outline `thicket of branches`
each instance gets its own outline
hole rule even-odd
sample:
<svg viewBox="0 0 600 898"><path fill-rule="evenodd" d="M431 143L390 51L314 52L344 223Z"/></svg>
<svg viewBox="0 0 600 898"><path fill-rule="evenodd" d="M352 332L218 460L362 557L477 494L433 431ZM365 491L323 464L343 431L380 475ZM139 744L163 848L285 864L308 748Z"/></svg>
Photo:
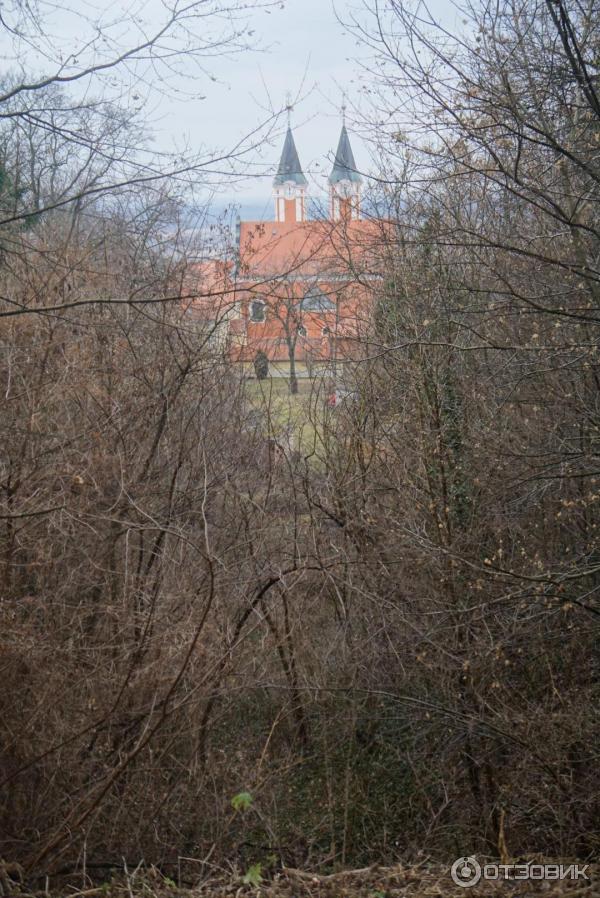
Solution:
<svg viewBox="0 0 600 898"><path fill-rule="evenodd" d="M463 34L455 38L431 20L425 8L393 3L373 6L372 17L354 23L375 55L369 88L388 165L382 189L398 223L383 294L378 299L370 361L357 372L364 398L349 437L359 489L349 488L346 469L337 491L355 519L370 522L360 548L363 593L371 596L396 663L382 665L391 689L436 706L407 722L408 749L417 759L430 758L419 795L423 824L443 838L460 832L510 850L596 852L598 700L598 356L599 44L597 4L549 2L477 4L464 9Z"/></svg>
<svg viewBox="0 0 600 898"><path fill-rule="evenodd" d="M2 398L1 527L0 855L21 860L32 873L140 860L202 872L212 863L334 865L428 854L448 859L478 851L504 858L536 852L587 857L597 853L598 786L599 444L598 298L600 145L598 4L572 1L479 4L464 10L463 34L455 38L417 9L392 1L366 9L354 25L374 54L366 75L381 163L380 199L388 212L381 230L382 278L364 281L373 294L371 332L351 373L354 395L335 411L314 400L313 450L288 451L251 412L237 373L224 362L210 333L166 299L189 289L185 236L176 226L178 196L168 181L106 194L82 209L77 185L105 178L103 151L83 164L59 129L52 132L59 145L31 153L30 115L21 127L10 114L2 136ZM109 141L131 129L117 118Z"/></svg>

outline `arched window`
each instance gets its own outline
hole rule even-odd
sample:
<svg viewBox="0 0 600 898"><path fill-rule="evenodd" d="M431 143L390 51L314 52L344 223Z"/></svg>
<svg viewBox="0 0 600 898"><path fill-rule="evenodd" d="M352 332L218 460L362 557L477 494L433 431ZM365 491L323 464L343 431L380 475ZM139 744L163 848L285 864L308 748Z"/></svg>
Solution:
<svg viewBox="0 0 600 898"><path fill-rule="evenodd" d="M297 329L297 332L299 336L305 337L307 333L305 326L299 325Z"/></svg>
<svg viewBox="0 0 600 898"><path fill-rule="evenodd" d="M266 313L265 304L262 300L252 300L250 308L250 317L253 322L261 322L265 321L266 317Z"/></svg>
<svg viewBox="0 0 600 898"><path fill-rule="evenodd" d="M302 300L301 304L301 308L306 311L321 312L335 310L335 303L318 287L316 286L309 289Z"/></svg>
<svg viewBox="0 0 600 898"><path fill-rule="evenodd" d="M328 336L330 333L330 328L326 326L324 327L323 327L321 332L322 334L322 336Z"/></svg>

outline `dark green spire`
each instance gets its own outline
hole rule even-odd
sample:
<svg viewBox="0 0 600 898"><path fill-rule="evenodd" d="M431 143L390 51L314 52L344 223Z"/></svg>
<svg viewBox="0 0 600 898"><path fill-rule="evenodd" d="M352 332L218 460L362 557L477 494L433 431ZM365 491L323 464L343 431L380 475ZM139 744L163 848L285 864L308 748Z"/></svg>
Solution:
<svg viewBox="0 0 600 898"><path fill-rule="evenodd" d="M300 186L307 186L308 182L303 173L301 167L291 128L288 126L282 153L277 173L273 182L273 186L278 186L291 181Z"/></svg>

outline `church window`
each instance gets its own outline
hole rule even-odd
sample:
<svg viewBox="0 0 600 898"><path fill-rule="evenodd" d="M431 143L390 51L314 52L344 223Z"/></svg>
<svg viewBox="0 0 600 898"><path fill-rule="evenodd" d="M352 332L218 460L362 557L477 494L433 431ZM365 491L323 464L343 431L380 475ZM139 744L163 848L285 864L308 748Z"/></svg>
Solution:
<svg viewBox="0 0 600 898"><path fill-rule="evenodd" d="M253 322L261 322L265 321L266 317L265 303L260 300L255 300L251 302L250 313L250 317Z"/></svg>
<svg viewBox="0 0 600 898"><path fill-rule="evenodd" d="M335 304L319 287L312 287L307 292L301 302L301 308L306 311L321 312L327 311L335 309Z"/></svg>

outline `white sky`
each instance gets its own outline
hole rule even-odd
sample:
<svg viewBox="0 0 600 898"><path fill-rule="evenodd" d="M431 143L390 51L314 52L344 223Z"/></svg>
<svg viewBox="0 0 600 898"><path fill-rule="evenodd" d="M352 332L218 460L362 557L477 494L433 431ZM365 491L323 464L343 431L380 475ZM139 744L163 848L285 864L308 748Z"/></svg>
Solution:
<svg viewBox="0 0 600 898"><path fill-rule="evenodd" d="M340 132L343 91L347 93L347 125L358 169L367 173L374 170L368 147L353 128L353 114L365 104L360 81L360 59L367 59L367 52L337 18L348 20L351 10L361 10L361 0L335 0L335 10L332 0L283 0L280 7L252 12L251 26L259 49L215 61L210 68L218 82L203 81L198 92L206 99L172 102L161 109L161 120L155 131L159 145L166 146L174 134L180 141L184 134L192 147L205 143L223 147L230 146L253 129L273 109L279 110L285 106L287 92L298 98L292 116L292 126L301 163L310 183L310 191L315 197L327 190L326 178L330 171ZM257 176L229 189L229 195L243 202L263 199L271 204L271 181L278 162L286 126L286 116L282 115L271 138L252 158L257 166ZM435 16L451 25L456 21L457 11L452 0L430 0L428 6Z"/></svg>
<svg viewBox="0 0 600 898"><path fill-rule="evenodd" d="M216 56L206 61L204 71L198 70L187 56L176 60L168 84L147 63L144 72L109 70L91 81L91 93L100 83L133 110L142 104L154 136L154 147L159 150L229 150L274 112L284 109L288 91L295 100L292 123L300 160L316 197L324 191L340 132L343 91L347 91L347 123L358 168L365 173L374 169L368 150L353 127L354 111L363 105L357 57L366 58L366 51L338 20L331 0L283 0L270 8L252 10L247 14L255 50ZM60 8L51 0L38 0L40 12L35 22L32 41L5 30L0 36L0 49L7 69L25 68L29 75L55 71L63 64L67 73L86 63L85 54L104 50L106 34L117 48L131 46L163 23L169 0L62 0ZM286 126L286 116L283 112L267 139L246 157L255 176L225 187L223 199L253 203L262 200L271 204L271 182L279 158ZM430 6L438 18L455 19L453 0L431 0ZM340 19L349 18L350 8L360 8L362 0L335 0ZM18 25L20 9L34 9L12 0L5 0ZM220 25L213 15L206 23L202 38ZM79 81L69 89L88 90ZM208 8L219 0L206 0Z"/></svg>
<svg viewBox="0 0 600 898"><path fill-rule="evenodd" d="M337 20L330 0L285 0L285 6L268 11L258 9L252 16L253 38L263 49L231 56L211 63L211 71L219 81L203 83L199 92L205 99L172 102L167 109L161 110L160 122L155 131L159 145L168 145L170 135L185 136L192 147L203 143L229 146L254 129L258 122L268 116L270 108L278 110L285 106L287 92L298 98L292 116L292 126L301 163L311 183L311 191L317 193L330 170L341 127L340 109L344 89L348 92L348 125L358 168L364 170L370 167L368 152L356 135L352 135L352 105L359 101L356 65L351 58L358 50L355 41ZM283 114L269 141L255 156L258 168L265 175L247 181L236 189L241 198L258 199L271 197L271 181L283 143L287 118Z"/></svg>

